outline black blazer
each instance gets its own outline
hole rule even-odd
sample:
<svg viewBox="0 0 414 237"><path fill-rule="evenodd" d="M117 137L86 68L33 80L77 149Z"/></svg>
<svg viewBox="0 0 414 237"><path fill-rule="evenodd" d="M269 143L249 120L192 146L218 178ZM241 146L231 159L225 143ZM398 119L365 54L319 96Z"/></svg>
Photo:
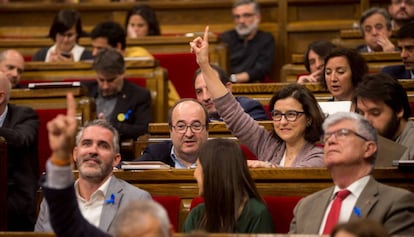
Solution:
<svg viewBox="0 0 414 237"><path fill-rule="evenodd" d="M6 139L8 152L8 230L33 231L35 220L36 222L36 192L38 188L38 158L37 154L38 134L39 119L37 113L32 109L28 107L19 106L8 104L8 112L2 127L0 127L0 135Z"/></svg>
<svg viewBox="0 0 414 237"><path fill-rule="evenodd" d="M118 130L121 140L126 139L136 139L140 136L146 133L148 129L148 125L151 120L151 113L150 109L151 101L150 92L146 89L138 86L124 79L124 84L121 91L118 95L116 104L111 116L110 123ZM96 98L98 97L98 85L96 81L86 81L81 83L88 88L89 97ZM129 118L122 121L118 121L118 114L122 113L126 114L130 109Z"/></svg>
<svg viewBox="0 0 414 237"><path fill-rule="evenodd" d="M32 60L33 61L45 61L47 53L50 47L46 47L48 48L43 48L39 50L33 55ZM93 57L92 52L86 49L82 52L80 59L81 61L88 60L93 60Z"/></svg>
<svg viewBox="0 0 414 237"><path fill-rule="evenodd" d="M135 160L138 161L161 161L173 167L175 166L175 163L171 157L171 150L173 145L171 141L165 141L165 142L153 144L149 145L143 152L142 156Z"/></svg>
<svg viewBox="0 0 414 237"><path fill-rule="evenodd" d="M387 66L382 68L381 71L382 73L386 73L390 75L395 79L411 79L411 76L410 71L406 70L404 65L395 65L393 66Z"/></svg>

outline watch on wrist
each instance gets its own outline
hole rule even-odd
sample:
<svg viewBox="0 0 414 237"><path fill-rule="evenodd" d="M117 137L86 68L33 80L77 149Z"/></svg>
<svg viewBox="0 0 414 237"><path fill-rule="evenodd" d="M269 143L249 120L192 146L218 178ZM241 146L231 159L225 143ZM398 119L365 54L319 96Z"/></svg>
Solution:
<svg viewBox="0 0 414 237"><path fill-rule="evenodd" d="M230 76L230 80L232 83L236 83L237 81L236 75L235 74L231 74Z"/></svg>

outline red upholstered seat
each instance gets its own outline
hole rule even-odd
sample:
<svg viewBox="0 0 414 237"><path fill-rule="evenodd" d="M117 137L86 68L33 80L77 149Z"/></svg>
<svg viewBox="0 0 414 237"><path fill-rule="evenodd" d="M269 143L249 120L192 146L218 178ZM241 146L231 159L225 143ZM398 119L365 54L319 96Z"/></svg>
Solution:
<svg viewBox="0 0 414 237"><path fill-rule="evenodd" d="M240 144L240 147L245 156L246 160L257 160L257 156L247 148L244 144Z"/></svg>
<svg viewBox="0 0 414 237"><path fill-rule="evenodd" d="M179 216L181 204L181 198L177 196L153 196L153 200L154 200L159 203L164 207L168 214L170 221L174 228L174 232L179 232Z"/></svg>

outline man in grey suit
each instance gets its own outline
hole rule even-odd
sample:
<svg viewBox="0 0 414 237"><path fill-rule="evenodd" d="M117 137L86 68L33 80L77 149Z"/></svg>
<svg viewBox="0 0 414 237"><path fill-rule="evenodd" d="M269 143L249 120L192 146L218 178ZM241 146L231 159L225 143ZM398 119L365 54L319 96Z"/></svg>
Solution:
<svg viewBox="0 0 414 237"><path fill-rule="evenodd" d="M112 223L119 209L126 205L133 200L150 200L151 197L149 193L113 176L113 167L117 166L121 160L121 156L119 152L119 136L117 130L104 120L94 120L83 127L76 137L76 145L73 151L73 157L79 172L79 177L75 184L76 195L79 206L84 217L92 224L104 231L112 231ZM40 232L53 232L50 222L49 213L47 203L43 200L41 206L39 215L35 227L35 231Z"/></svg>
<svg viewBox="0 0 414 237"><path fill-rule="evenodd" d="M406 190L385 185L377 182L371 175L375 162L378 143L376 129L360 115L350 112L341 112L329 116L323 124L324 134L324 158L325 164L331 174L335 186L319 191L304 198L298 203L294 210L294 216L290 228L290 233L299 234L324 234L325 225L330 208L337 193L346 189L351 193L342 201L337 224L364 218L380 222L388 231L390 235L409 235L414 233L414 194Z"/></svg>

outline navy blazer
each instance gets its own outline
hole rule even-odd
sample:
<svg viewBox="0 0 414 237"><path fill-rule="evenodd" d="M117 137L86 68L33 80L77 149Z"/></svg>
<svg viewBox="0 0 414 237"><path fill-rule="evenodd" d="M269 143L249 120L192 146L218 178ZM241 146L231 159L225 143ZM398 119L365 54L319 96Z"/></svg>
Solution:
<svg viewBox="0 0 414 237"><path fill-rule="evenodd" d="M151 144L147 147L144 150L141 157L135 160L138 161L160 161L165 163L171 166L171 167L175 167L175 163L171 157L171 153L172 147L173 146L172 141L169 140L164 142L153 144Z"/></svg>
<svg viewBox="0 0 414 237"><path fill-rule="evenodd" d="M266 113L262 105L256 100L251 99L246 97L241 96L237 96L236 99L244 110L247 113L255 120L269 120L269 118Z"/></svg>
<svg viewBox="0 0 414 237"><path fill-rule="evenodd" d="M118 130L121 140L128 139L133 139L135 140L140 136L146 133L148 129L148 125L151 120L151 110L150 112L151 99L150 92L146 89L132 83L124 79L124 83L120 93L118 93L117 100L109 122ZM97 81L85 81L81 83L88 88L89 97L96 98L98 97L98 86ZM122 113L125 114L129 111L131 111L128 118L122 121L118 121L118 114Z"/></svg>
<svg viewBox="0 0 414 237"><path fill-rule="evenodd" d="M392 66L387 66L382 68L381 71L382 73L386 73L390 75L395 79L411 79L411 76L410 71L406 70L404 65L394 65Z"/></svg>
<svg viewBox="0 0 414 237"><path fill-rule="evenodd" d="M33 231L34 224L36 220L36 192L38 188L38 158L37 154L38 134L39 119L37 114L32 108L8 104L8 111L2 127L0 127L0 136L4 137L7 142L8 156L8 230L12 231Z"/></svg>

